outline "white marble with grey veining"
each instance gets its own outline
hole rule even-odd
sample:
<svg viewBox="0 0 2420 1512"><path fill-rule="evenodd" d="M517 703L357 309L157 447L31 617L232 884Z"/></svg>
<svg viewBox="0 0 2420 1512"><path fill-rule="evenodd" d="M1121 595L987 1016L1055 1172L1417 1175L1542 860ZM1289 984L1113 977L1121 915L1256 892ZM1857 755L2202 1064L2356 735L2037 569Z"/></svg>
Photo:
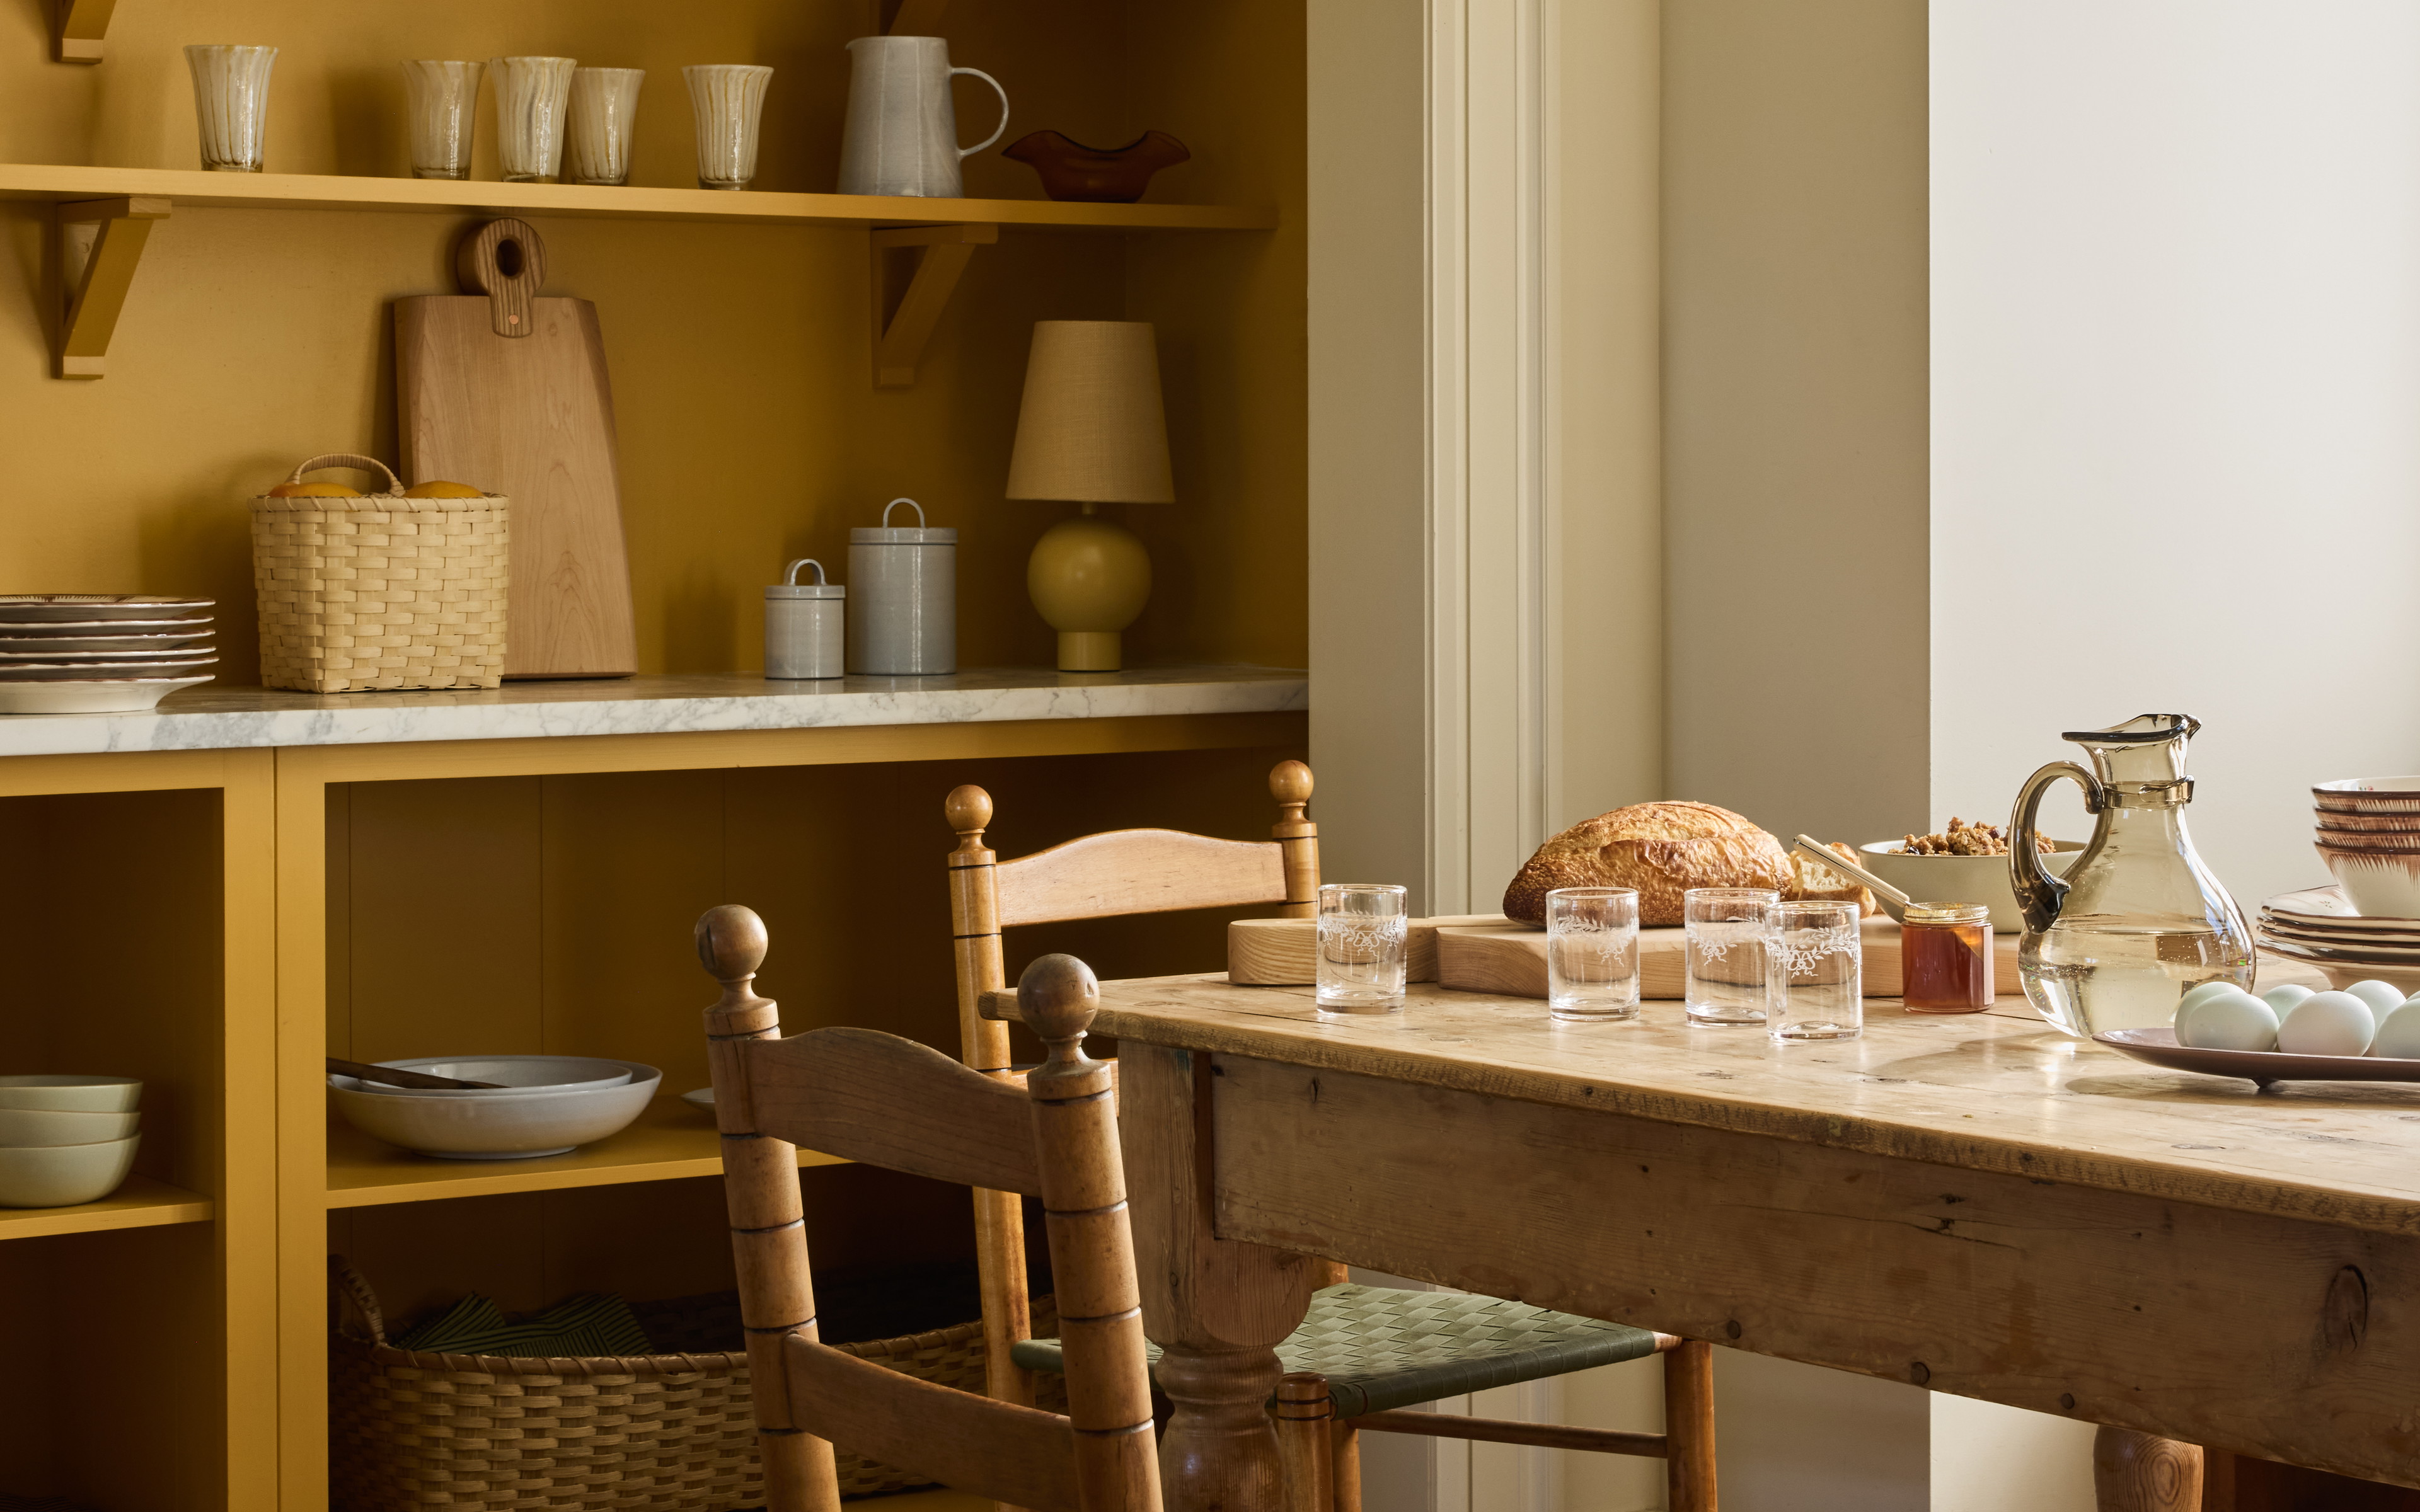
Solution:
<svg viewBox="0 0 2420 1512"><path fill-rule="evenodd" d="M438 741L1291 711L1309 708L1305 671L1248 667L1173 667L1105 673L1063 673L1045 669L978 669L928 678L849 677L824 682L777 682L751 674L650 675L611 680L510 683L499 689L318 695L254 687L207 686L172 695L152 714L0 716L0 756Z"/></svg>

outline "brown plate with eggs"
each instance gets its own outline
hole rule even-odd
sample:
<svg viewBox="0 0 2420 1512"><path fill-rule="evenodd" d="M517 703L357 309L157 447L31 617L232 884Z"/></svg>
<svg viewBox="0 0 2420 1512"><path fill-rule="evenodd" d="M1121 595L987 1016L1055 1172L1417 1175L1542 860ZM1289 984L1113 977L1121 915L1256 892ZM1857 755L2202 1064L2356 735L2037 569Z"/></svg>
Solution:
<svg viewBox="0 0 2420 1512"><path fill-rule="evenodd" d="M2253 1080L2264 1088L2274 1082L2292 1080L2375 1081L2420 1083L2420 1059L2298 1055L2276 1051L2243 1051L2186 1047L2177 1042L2173 1026L2104 1031L2094 1035L2093 1041L2145 1062L2169 1069Z"/></svg>

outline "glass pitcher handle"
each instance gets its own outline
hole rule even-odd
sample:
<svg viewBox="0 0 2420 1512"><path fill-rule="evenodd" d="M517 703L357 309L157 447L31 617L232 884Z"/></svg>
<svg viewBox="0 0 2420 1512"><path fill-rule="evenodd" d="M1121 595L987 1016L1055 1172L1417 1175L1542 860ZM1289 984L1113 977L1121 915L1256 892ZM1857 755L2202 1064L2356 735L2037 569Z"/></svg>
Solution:
<svg viewBox="0 0 2420 1512"><path fill-rule="evenodd" d="M2030 933L2046 932L2057 918L2070 884L2046 871L2039 858L2037 819L2040 801L2051 784L2061 778L2071 779L2083 789L2087 812L2102 816L2107 804L2102 784L2093 773L2071 762L2056 762L2040 768L2025 780L2016 799L2009 834L2011 885Z"/></svg>

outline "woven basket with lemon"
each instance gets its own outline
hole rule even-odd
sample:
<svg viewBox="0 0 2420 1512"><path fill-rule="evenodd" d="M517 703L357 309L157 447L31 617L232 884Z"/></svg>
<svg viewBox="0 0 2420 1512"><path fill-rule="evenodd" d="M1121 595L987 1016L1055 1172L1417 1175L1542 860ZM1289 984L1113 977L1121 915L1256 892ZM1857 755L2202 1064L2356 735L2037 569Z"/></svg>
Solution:
<svg viewBox="0 0 2420 1512"><path fill-rule="evenodd" d="M508 582L508 499L462 483L432 480L407 488L381 461L355 454L331 454L306 459L281 484L250 501L264 686L322 693L400 689L498 687L504 671ZM342 484L305 480L305 474L328 469L352 469L383 475L388 487L368 495Z"/></svg>

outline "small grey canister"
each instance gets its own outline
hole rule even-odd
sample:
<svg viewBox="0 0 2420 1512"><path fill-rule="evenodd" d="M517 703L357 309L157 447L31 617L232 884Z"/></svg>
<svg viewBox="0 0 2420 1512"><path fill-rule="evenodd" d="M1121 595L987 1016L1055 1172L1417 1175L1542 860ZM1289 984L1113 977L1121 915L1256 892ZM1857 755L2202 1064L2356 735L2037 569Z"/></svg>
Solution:
<svg viewBox="0 0 2420 1512"><path fill-rule="evenodd" d="M954 672L954 564L957 532L953 528L927 528L921 505L903 497L886 507L880 528L852 528L848 576L856 591L847 598L847 668L850 672L882 675L929 675ZM903 503L916 511L917 527L891 527L891 512Z"/></svg>
<svg viewBox="0 0 2420 1512"><path fill-rule="evenodd" d="M839 678L843 673L844 603L847 589L828 582L821 564L810 558L789 563L783 583L765 588L766 676L769 679L798 680ZM801 567L814 568L814 582L801 584L796 579Z"/></svg>

